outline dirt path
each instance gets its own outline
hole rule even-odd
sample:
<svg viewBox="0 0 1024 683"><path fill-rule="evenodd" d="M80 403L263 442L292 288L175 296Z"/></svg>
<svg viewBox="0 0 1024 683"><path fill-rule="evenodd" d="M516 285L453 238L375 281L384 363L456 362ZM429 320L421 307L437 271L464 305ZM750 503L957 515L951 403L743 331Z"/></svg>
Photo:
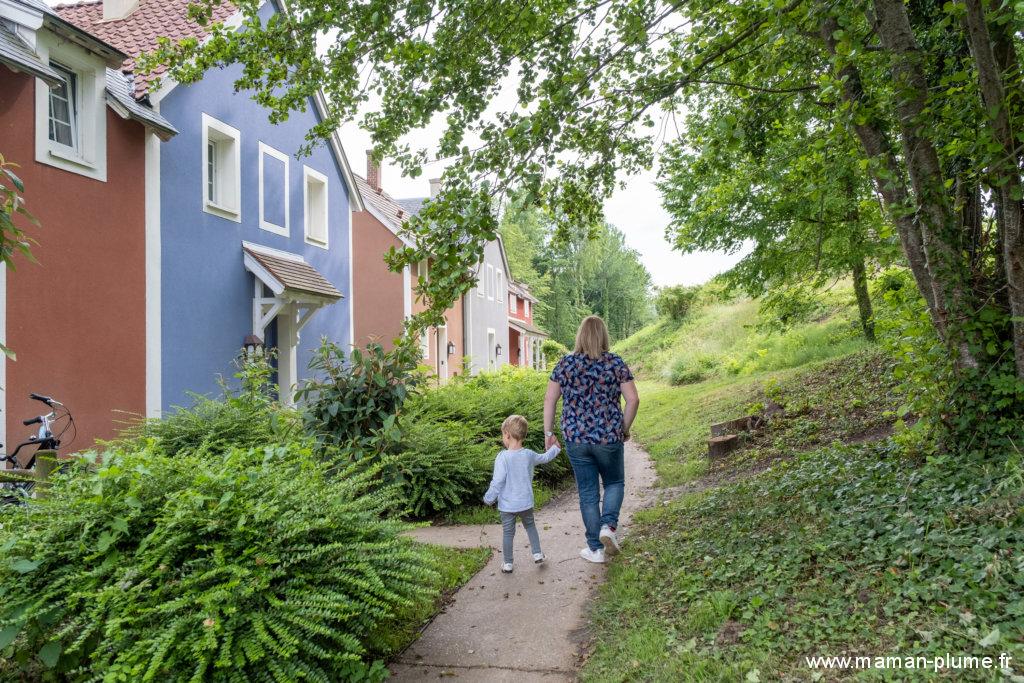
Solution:
<svg viewBox="0 0 1024 683"><path fill-rule="evenodd" d="M501 574L501 528L497 525L487 525L423 528L413 534L425 542L458 547L490 546L496 550L488 565L455 594L453 602L430 624L421 637L391 667L394 680L405 682L451 676L463 681L526 683L575 680L579 645L586 640L584 612L596 586L603 580L605 567L582 561L577 552L586 545L576 492L573 488L536 513L542 547L548 559L543 565L533 565L526 535L521 526L516 530L515 571L509 575ZM628 522L632 513L650 498L655 475L649 456L633 443L626 444L626 494L619 523L628 544Z"/></svg>

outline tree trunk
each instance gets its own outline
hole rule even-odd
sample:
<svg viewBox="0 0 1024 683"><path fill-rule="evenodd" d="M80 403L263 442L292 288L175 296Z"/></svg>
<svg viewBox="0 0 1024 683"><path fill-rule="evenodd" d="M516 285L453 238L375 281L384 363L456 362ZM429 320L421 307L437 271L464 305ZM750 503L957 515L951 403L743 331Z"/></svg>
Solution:
<svg viewBox="0 0 1024 683"><path fill-rule="evenodd" d="M904 179L904 172L880 123L872 116L857 117L866 98L859 72L852 64L846 63L837 71L842 83L842 98L855 112L851 119L851 125L867 155L877 166L872 171L872 179L890 217L896 225L902 246L919 291L926 302L934 326L940 338L947 339L947 316L944 298L935 296L936 287L928 268L919 225L909 209L912 204ZM830 16L823 21L820 32L832 58L837 58L835 32L840 29L837 20Z"/></svg>
<svg viewBox="0 0 1024 683"><path fill-rule="evenodd" d="M924 131L928 101L928 85L923 69L924 55L913 33L903 0L874 0L875 26L882 46L891 56L891 71L896 92L896 113L900 124L902 145L909 175L916 199L923 247L934 287L935 298L948 303L946 344L957 352L956 363L966 367L977 367L977 363L959 323L974 315L964 283L964 269L955 240L958 230L944 182L944 177L935 147ZM958 321L956 325L949 325L950 319Z"/></svg>
<svg viewBox="0 0 1024 683"><path fill-rule="evenodd" d="M1019 169L1021 160L1017 151L1010 119L1010 112L1002 80L1002 71L997 60L981 0L965 0L966 11L963 20L977 71L982 101L990 115L989 124L996 140L1002 147L1005 155L1000 166L990 169L1000 180L999 189L1002 223L1001 228L1002 256L1008 288L1010 312L1013 317L1013 344L1017 376L1024 380L1024 207L1021 202L1024 192ZM1003 49L1012 50L1012 41L1004 41Z"/></svg>
<svg viewBox="0 0 1024 683"><path fill-rule="evenodd" d="M868 289L865 262L862 254L852 259L851 267L853 279L853 283L856 296L861 324L865 338L871 342L876 342L872 306Z"/></svg>

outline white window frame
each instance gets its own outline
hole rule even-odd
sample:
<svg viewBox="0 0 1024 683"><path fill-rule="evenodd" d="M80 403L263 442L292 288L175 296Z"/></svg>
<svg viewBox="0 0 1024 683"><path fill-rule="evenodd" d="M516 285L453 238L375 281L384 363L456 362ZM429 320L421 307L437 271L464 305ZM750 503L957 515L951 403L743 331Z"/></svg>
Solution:
<svg viewBox="0 0 1024 683"><path fill-rule="evenodd" d="M421 351L423 360L428 361L430 360L430 340L429 329L425 329L421 333Z"/></svg>
<svg viewBox="0 0 1024 683"><path fill-rule="evenodd" d="M330 214L329 209L329 185L327 176L307 166L303 166L303 193L304 227L305 242L324 249L328 249L329 243ZM311 235L311 225L310 186L311 182L322 184L323 224L323 239Z"/></svg>
<svg viewBox="0 0 1024 683"><path fill-rule="evenodd" d="M73 131L74 145L68 146L49 139L50 88L42 80L36 79L35 134L35 155L38 162L104 182L107 178L105 62L100 58L70 42L64 42L49 32L36 32L36 51L44 62L53 62L75 74L77 81L75 127Z"/></svg>
<svg viewBox="0 0 1024 683"><path fill-rule="evenodd" d="M285 154L260 140L258 146L259 159L258 163L259 211L259 222L260 228L285 237L289 237L290 212L289 157ZM264 211L264 156L269 156L284 163L284 225L278 225L266 219Z"/></svg>
<svg viewBox="0 0 1024 683"><path fill-rule="evenodd" d="M530 300L525 298L524 303L524 318L528 319L531 317L530 310Z"/></svg>
<svg viewBox="0 0 1024 683"><path fill-rule="evenodd" d="M481 298L485 297L486 284L484 280L486 272L482 261L477 270L478 277L477 278L477 296Z"/></svg>
<svg viewBox="0 0 1024 683"><path fill-rule="evenodd" d="M202 182L201 186L203 211L208 213L240 223L242 219L241 198L241 166L240 161L241 135L239 130L203 112L202 117L201 153L202 163ZM210 200L208 193L209 176L208 147L211 141L215 144L230 142L233 148L229 154L220 153L215 162L215 170L218 176L228 174L219 181L217 192L230 191L233 196L218 196L216 200Z"/></svg>
<svg viewBox="0 0 1024 683"><path fill-rule="evenodd" d="M486 269L486 276L485 280L486 290L486 295L488 300L494 300L494 292L495 270L493 264L487 264Z"/></svg>
<svg viewBox="0 0 1024 683"><path fill-rule="evenodd" d="M508 298L509 304L509 313L517 314L518 310L518 296L514 294L510 293Z"/></svg>
<svg viewBox="0 0 1024 683"><path fill-rule="evenodd" d="M503 306L505 302L505 291L504 272L499 269L496 274L495 297L499 304Z"/></svg>

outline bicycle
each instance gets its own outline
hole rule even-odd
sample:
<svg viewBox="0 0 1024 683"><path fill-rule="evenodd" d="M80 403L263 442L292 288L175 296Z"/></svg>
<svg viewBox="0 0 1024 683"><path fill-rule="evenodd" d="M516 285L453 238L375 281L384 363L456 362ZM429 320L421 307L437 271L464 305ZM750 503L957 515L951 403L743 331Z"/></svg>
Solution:
<svg viewBox="0 0 1024 683"><path fill-rule="evenodd" d="M73 416L66 406L50 397L32 392L29 397L50 407L50 413L23 420L23 424L27 426L38 424L39 428L36 433L17 446L13 453L0 456L0 469L8 469L8 463L21 472L29 472L35 469L37 456L40 451L58 451L64 435L68 429L74 426ZM35 482L27 481L0 482L0 504L22 504L32 495ZM23 448L30 446L36 447L24 462L18 458ZM65 418L67 422L57 435L53 429L54 425Z"/></svg>

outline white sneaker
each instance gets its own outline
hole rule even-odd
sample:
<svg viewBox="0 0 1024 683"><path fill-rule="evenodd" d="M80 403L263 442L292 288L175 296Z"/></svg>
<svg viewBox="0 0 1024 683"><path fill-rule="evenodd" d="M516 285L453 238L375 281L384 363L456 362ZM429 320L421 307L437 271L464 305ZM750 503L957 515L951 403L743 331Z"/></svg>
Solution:
<svg viewBox="0 0 1024 683"><path fill-rule="evenodd" d="M546 558L542 552L538 552L533 554L534 562L538 564L544 562Z"/></svg>
<svg viewBox="0 0 1024 683"><path fill-rule="evenodd" d="M605 561L604 549L592 550L588 548L580 549L580 556L587 561L594 563L604 563Z"/></svg>
<svg viewBox="0 0 1024 683"><path fill-rule="evenodd" d="M513 569L513 563L507 562L502 564L501 571L504 573L512 573Z"/></svg>
<svg viewBox="0 0 1024 683"><path fill-rule="evenodd" d="M605 555L612 556L616 554L621 550L615 532L607 524L601 527L599 538L604 547Z"/></svg>

